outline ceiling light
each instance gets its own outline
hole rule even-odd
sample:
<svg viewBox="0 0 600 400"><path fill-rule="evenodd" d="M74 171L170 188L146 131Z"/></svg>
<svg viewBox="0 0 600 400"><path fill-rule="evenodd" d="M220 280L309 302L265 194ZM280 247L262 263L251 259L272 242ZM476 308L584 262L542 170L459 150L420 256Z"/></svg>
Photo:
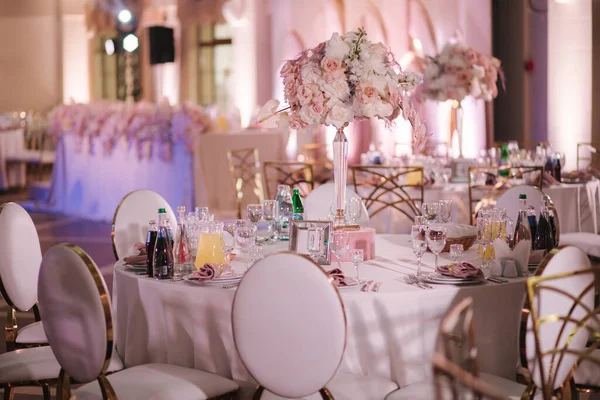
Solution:
<svg viewBox="0 0 600 400"><path fill-rule="evenodd" d="M132 19L132 15L130 11L126 9L124 9L119 12L117 17L120 22L124 24L125 24L131 21Z"/></svg>
<svg viewBox="0 0 600 400"><path fill-rule="evenodd" d="M134 35L132 34L128 34L123 40L123 49L127 51L128 52L132 52L136 50L138 48L139 44L138 38Z"/></svg>

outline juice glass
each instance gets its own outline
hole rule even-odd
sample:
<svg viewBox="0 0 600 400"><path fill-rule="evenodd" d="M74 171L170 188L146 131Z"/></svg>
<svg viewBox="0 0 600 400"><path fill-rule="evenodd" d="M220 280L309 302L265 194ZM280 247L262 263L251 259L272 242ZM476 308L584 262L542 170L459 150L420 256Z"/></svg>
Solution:
<svg viewBox="0 0 600 400"><path fill-rule="evenodd" d="M224 223L216 221L207 221L199 223L199 228L198 243L195 262L195 267L197 271L207 263L223 264L227 262L223 248L223 240L222 236Z"/></svg>

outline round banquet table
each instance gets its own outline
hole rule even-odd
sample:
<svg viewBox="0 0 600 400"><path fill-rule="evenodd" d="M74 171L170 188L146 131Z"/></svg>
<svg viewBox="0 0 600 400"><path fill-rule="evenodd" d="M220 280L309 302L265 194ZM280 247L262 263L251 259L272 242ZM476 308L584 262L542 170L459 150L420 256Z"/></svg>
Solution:
<svg viewBox="0 0 600 400"><path fill-rule="evenodd" d="M440 319L451 305L470 295L474 299L475 313L474 317L480 367L482 371L513 379L518 361L518 332L522 305L525 293L524 278L511 279L507 284L486 283L468 286L437 285L431 290L424 290L404 283L404 275L416 272L416 260L411 251L408 235L376 235L376 258L362 264L359 268L360 278L383 282L378 292L362 292L356 288L340 290L347 318L347 343L344 357L339 371L363 375L372 375L394 380L400 387L428 379L431 369L430 358L436 342ZM230 315L235 289L225 289L218 286L200 286L184 282L159 281L137 275L120 261L115 266L113 305L115 312L117 350L127 367L148 363L167 363L209 371L236 380L242 387L240 398L249 398L255 384L240 360L233 341ZM431 253L423 255L424 272L433 271L434 257ZM287 241L265 247L265 253L287 250ZM464 260L476 262L478 255L474 249L465 252ZM353 264L342 263L345 274L353 274ZM231 264L239 272L243 271L244 263L239 260ZM449 261L448 252L439 256L441 264ZM294 282L281 282L283 286ZM322 266L329 270L333 266Z"/></svg>

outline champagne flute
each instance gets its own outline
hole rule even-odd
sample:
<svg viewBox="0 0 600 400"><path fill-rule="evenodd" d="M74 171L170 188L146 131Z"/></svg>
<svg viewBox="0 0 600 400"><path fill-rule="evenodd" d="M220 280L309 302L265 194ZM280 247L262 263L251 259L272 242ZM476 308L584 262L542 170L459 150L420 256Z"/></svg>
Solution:
<svg viewBox="0 0 600 400"><path fill-rule="evenodd" d="M243 253L246 264L246 272L249 268L249 251L252 244L255 243L256 236L256 232L254 227L244 226L242 227L238 227L236 233L236 243Z"/></svg>
<svg viewBox="0 0 600 400"><path fill-rule="evenodd" d="M313 261L313 262L317 263L323 252L324 244L324 229L321 227L313 227L308 228L308 240L307 244L308 250L309 255Z"/></svg>
<svg viewBox="0 0 600 400"><path fill-rule="evenodd" d="M420 279L422 275L421 268L421 260L423 255L427 249L426 232L426 226L420 225L413 225L411 229L411 240L412 250L416 257L418 262L417 277Z"/></svg>
<svg viewBox="0 0 600 400"><path fill-rule="evenodd" d="M347 231L334 231L331 235L331 249L333 253L336 257L338 263L338 267L339 267L341 271L341 258L346 254L349 249L349 235Z"/></svg>
<svg viewBox="0 0 600 400"><path fill-rule="evenodd" d="M350 260L353 264L355 269L357 282L361 283L360 282L359 277L359 272L358 268L360 264L364 261L364 250L362 249L354 249L350 251Z"/></svg>
<svg viewBox="0 0 600 400"><path fill-rule="evenodd" d="M447 232L446 228L434 226L430 227L427 233L427 243L430 250L434 253L435 257L435 264L436 272L438 265L438 256L443 250L445 246L447 238Z"/></svg>
<svg viewBox="0 0 600 400"><path fill-rule="evenodd" d="M247 216L250 221L253 225L256 231L258 228L258 224L262 218L263 214L263 205L259 204L250 204L248 205L247 206Z"/></svg>
<svg viewBox="0 0 600 400"><path fill-rule="evenodd" d="M476 219L477 235L477 241L481 247L482 268L487 268L488 265L487 260L487 248L491 241L491 225L489 219L484 217L480 217Z"/></svg>
<svg viewBox="0 0 600 400"><path fill-rule="evenodd" d="M274 236L273 222L276 216L278 208L278 200L265 200L263 203L263 219L267 222L268 228L268 234L269 232L268 241L270 242L274 241Z"/></svg>

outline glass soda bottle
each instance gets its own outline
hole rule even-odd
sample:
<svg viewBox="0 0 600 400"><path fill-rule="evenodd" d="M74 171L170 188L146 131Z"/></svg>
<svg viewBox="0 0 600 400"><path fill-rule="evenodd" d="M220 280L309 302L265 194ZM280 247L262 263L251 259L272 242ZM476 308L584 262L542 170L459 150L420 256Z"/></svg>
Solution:
<svg viewBox="0 0 600 400"><path fill-rule="evenodd" d="M527 216L530 228L532 238L535 238L537 227L538 226L535 207L531 205L527 206ZM534 248L534 241L532 241L531 245L532 251Z"/></svg>
<svg viewBox="0 0 600 400"><path fill-rule="evenodd" d="M294 189L293 190L292 202L293 210L293 219L296 220L303 220L304 218L304 209L301 196L299 191L300 190L296 188Z"/></svg>
<svg viewBox="0 0 600 400"><path fill-rule="evenodd" d="M278 200L279 207L278 230L278 238L281 240L289 240L290 225L290 221L293 216L293 209L290 186L286 185L278 185L278 188L276 200Z"/></svg>
<svg viewBox="0 0 600 400"><path fill-rule="evenodd" d="M146 240L146 276L150 277L154 277L153 261L154 251L154 247L156 242L157 232L157 223L155 220L151 220L149 223L147 235Z"/></svg>
<svg viewBox="0 0 600 400"><path fill-rule="evenodd" d="M534 243L535 246L534 249L539 250L543 250L550 251L554 247L554 243L553 238L552 229L549 222L549 211L547 207L543 206L541 210L540 217L538 224L538 228L535 236Z"/></svg>
<svg viewBox="0 0 600 400"><path fill-rule="evenodd" d="M174 271L173 253L167 230L166 221L167 220L166 211L164 208L160 208L158 212L158 229L153 255L154 279L169 279L173 277Z"/></svg>
<svg viewBox="0 0 600 400"><path fill-rule="evenodd" d="M174 239L172 227L170 222L169 218L166 218L166 223L167 235L171 244L172 249L174 245Z"/></svg>
<svg viewBox="0 0 600 400"><path fill-rule="evenodd" d="M532 239L530 226L528 220L526 205L526 201L527 197L526 194L520 194L519 196L520 208L515 228L514 243L515 247L519 242L526 240L532 241Z"/></svg>
<svg viewBox="0 0 600 400"><path fill-rule="evenodd" d="M191 247L188 234L186 229L185 218L186 209L184 205L177 208L178 218L177 230L173 249L174 265L174 275L180 275L186 273L191 261L190 262L191 254Z"/></svg>

